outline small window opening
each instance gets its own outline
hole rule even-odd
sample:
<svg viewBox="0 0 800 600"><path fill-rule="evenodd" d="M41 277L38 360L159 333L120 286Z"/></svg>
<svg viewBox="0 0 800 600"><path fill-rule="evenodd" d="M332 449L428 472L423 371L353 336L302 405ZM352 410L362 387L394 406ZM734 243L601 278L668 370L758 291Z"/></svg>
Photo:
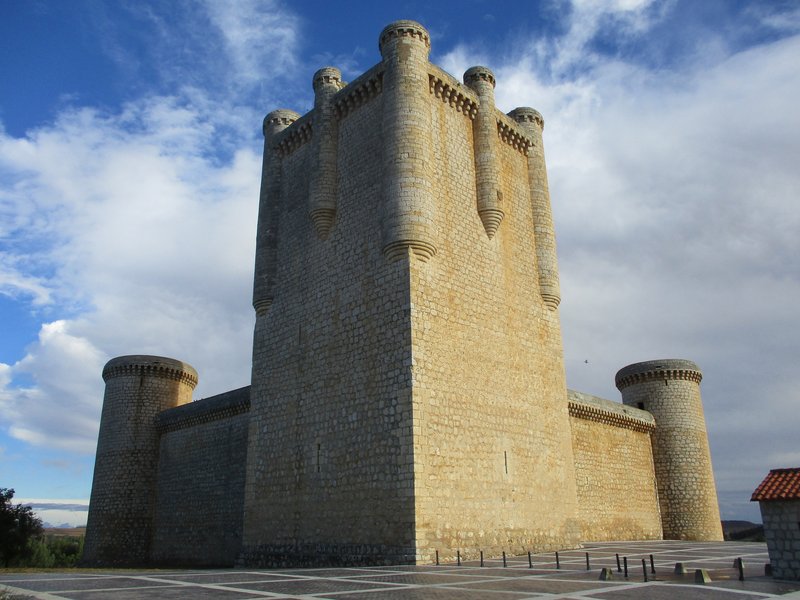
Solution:
<svg viewBox="0 0 800 600"><path fill-rule="evenodd" d="M504 459L505 473L508 474L508 464L507 451L504 451Z"/></svg>
<svg viewBox="0 0 800 600"><path fill-rule="evenodd" d="M644 410L644 402L638 402L637 405L639 409Z"/></svg>

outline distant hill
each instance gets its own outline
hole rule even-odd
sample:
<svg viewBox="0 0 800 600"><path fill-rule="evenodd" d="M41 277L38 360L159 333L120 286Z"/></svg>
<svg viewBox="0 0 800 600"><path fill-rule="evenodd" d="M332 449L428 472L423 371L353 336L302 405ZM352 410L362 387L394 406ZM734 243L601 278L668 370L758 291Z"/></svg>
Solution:
<svg viewBox="0 0 800 600"><path fill-rule="evenodd" d="M84 536L86 531L86 527L58 527L46 526L43 531L47 537L77 537Z"/></svg>
<svg viewBox="0 0 800 600"><path fill-rule="evenodd" d="M751 541L764 542L764 534L763 525L746 521L734 520L722 521L724 539L730 541Z"/></svg>

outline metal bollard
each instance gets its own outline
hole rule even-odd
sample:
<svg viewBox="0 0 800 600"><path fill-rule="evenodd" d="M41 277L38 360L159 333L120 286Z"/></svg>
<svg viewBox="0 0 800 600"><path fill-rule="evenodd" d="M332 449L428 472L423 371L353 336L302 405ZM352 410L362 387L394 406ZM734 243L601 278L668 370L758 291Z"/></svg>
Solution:
<svg viewBox="0 0 800 600"><path fill-rule="evenodd" d="M623 557L624 571L624 577L627 578L628 578L628 561L627 557Z"/></svg>
<svg viewBox="0 0 800 600"><path fill-rule="evenodd" d="M586 570L591 570L590 567L590 559L589 554L587 551L585 554L586 568Z"/></svg>
<svg viewBox="0 0 800 600"><path fill-rule="evenodd" d="M656 572L654 564L654 558L653 554L650 554L649 556L651 571L652 574L656 574Z"/></svg>
<svg viewBox="0 0 800 600"><path fill-rule="evenodd" d="M439 559L439 553L437 549L435 552L435 564L438 566L440 564Z"/></svg>
<svg viewBox="0 0 800 600"><path fill-rule="evenodd" d="M457 551L457 566L461 566L461 558L460 551L461 550Z"/></svg>
<svg viewBox="0 0 800 600"><path fill-rule="evenodd" d="M615 556L616 556L617 572L621 572L622 571L620 559L618 552Z"/></svg>
<svg viewBox="0 0 800 600"><path fill-rule="evenodd" d="M484 567L484 554L482 550L480 552L480 567Z"/></svg>
<svg viewBox="0 0 800 600"><path fill-rule="evenodd" d="M559 554L558 552L555 553L556 563L556 568L559 569L560 569L560 565Z"/></svg>
<svg viewBox="0 0 800 600"><path fill-rule="evenodd" d="M529 568L533 568L532 560L530 551L528 551L528 558Z"/></svg>
<svg viewBox="0 0 800 600"><path fill-rule="evenodd" d="M502 554L503 562L503 566L504 568L507 567L506 555L505 550Z"/></svg>
<svg viewBox="0 0 800 600"><path fill-rule="evenodd" d="M646 560L643 557L641 560L642 564L644 580L646 583L648 580L648 576Z"/></svg>
<svg viewBox="0 0 800 600"><path fill-rule="evenodd" d="M739 581L744 581L744 570L743 559L740 557L736 559L737 567L739 575Z"/></svg>

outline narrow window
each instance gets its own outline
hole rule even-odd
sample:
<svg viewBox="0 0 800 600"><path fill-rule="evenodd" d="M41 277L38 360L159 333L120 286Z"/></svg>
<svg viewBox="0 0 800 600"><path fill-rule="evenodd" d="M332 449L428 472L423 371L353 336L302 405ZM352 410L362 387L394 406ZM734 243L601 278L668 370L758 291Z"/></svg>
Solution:
<svg viewBox="0 0 800 600"><path fill-rule="evenodd" d="M321 445L319 442L317 445L317 472L320 472L321 468L320 462L321 450Z"/></svg>
<svg viewBox="0 0 800 600"><path fill-rule="evenodd" d="M508 464L507 451L504 451L504 459L505 473L508 474Z"/></svg>

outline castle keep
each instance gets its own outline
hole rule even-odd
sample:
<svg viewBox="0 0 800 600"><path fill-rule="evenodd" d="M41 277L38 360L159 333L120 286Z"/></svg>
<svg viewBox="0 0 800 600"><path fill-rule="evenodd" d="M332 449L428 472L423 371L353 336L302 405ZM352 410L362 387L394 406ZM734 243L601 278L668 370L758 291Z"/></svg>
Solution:
<svg viewBox="0 0 800 600"><path fill-rule="evenodd" d="M466 556L577 547L582 541L637 539L723 539L699 390L701 371L688 360L669 360L632 364L616 374L623 404L566 389L558 305L560 300L555 240L542 141L543 116L528 107L502 114L494 105L495 78L489 68L472 67L460 82L428 61L430 36L418 22L398 21L385 28L379 39L381 62L347 85L336 68L323 68L314 75L315 108L304 116L282 109L266 115L253 300L256 315L251 386L191 403L197 373L185 362L152 356L129 356L112 359L103 371L106 387L84 557L88 564L253 565L422 562Z"/></svg>

